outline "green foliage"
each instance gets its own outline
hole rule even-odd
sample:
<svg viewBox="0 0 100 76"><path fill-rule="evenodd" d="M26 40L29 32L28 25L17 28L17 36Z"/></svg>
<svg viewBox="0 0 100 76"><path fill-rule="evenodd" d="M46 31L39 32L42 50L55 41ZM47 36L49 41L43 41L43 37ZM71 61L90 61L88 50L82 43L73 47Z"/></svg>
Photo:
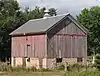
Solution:
<svg viewBox="0 0 100 76"><path fill-rule="evenodd" d="M0 63L0 71L3 71L1 72L6 71L11 71L11 67L9 66L4 63Z"/></svg>
<svg viewBox="0 0 100 76"><path fill-rule="evenodd" d="M11 65L7 65L7 63L0 62L0 71L3 72L44 72L53 71L47 68L46 70L45 68L37 69L37 68L33 66L31 67L19 66L15 67L11 67Z"/></svg>
<svg viewBox="0 0 100 76"><path fill-rule="evenodd" d="M43 72L45 72L52 71L52 70L48 68L44 69L46 68L40 68L42 69L38 69L38 71Z"/></svg>
<svg viewBox="0 0 100 76"><path fill-rule="evenodd" d="M85 68L85 66L81 64L74 64L72 65L68 65L67 68L68 71L78 71L78 72L83 68Z"/></svg>
<svg viewBox="0 0 100 76"><path fill-rule="evenodd" d="M84 71L80 73L78 73L78 76L99 76L100 74L100 72L98 71Z"/></svg>
<svg viewBox="0 0 100 76"><path fill-rule="evenodd" d="M0 76L95 76L100 76L100 71L87 71L87 74L86 71L76 72L69 72L65 75L64 74L64 72L57 72L53 71L55 72L42 72L44 73L36 72L12 72L0 73Z"/></svg>
<svg viewBox="0 0 100 76"><path fill-rule="evenodd" d="M57 71L41 68L43 69L37 69L34 67L30 68L22 67L24 66L20 67L22 66L15 67L11 67L9 64L9 66L5 63L0 63L0 76L4 76L2 75L7 76L18 76L16 75L21 76L59 76L57 75L64 76L100 76L100 71L96 70L92 68L88 69L90 68L88 66L87 69L88 67L87 71L84 66L80 64L78 64L68 65L72 68L71 71L66 71L66 75L64 71L60 70L55 70ZM77 71L77 68L80 68L80 71ZM83 67L83 71L82 69ZM99 57L100 59L100 56Z"/></svg>
<svg viewBox="0 0 100 76"><path fill-rule="evenodd" d="M33 72L38 70L34 67L28 68L27 68L23 66L14 67L10 67L12 66L5 64L7 63L0 63L0 71L4 72L8 71L9 72L15 72L28 71L26 72L32 71Z"/></svg>
<svg viewBox="0 0 100 76"><path fill-rule="evenodd" d="M88 43L88 55L90 55L96 53L100 53L99 49L100 51L100 46L99 48L100 44L100 37L99 32L100 34L100 28L99 30L100 26L100 7L98 6L94 6L96 7L91 7L90 9L86 9L86 8L82 10L82 11L78 17L77 15L77 19L80 24L84 26L89 30Z"/></svg>
<svg viewBox="0 0 100 76"><path fill-rule="evenodd" d="M49 11L50 11L50 15L53 16L53 15L56 16L57 15L56 10L55 8L50 8Z"/></svg>
<svg viewBox="0 0 100 76"><path fill-rule="evenodd" d="M98 70L100 70L100 54L97 54L95 58L96 60L95 61L95 65Z"/></svg>
<svg viewBox="0 0 100 76"><path fill-rule="evenodd" d="M66 67L62 64L61 64L57 66L57 70L64 70L65 68Z"/></svg>
<svg viewBox="0 0 100 76"><path fill-rule="evenodd" d="M8 59L11 55L10 56L11 52L11 47L10 49L11 45L11 39L9 35L9 33L10 33L23 24L29 20L32 19L42 18L44 14L45 6L44 8L40 8L36 6L35 9L32 10L28 8L24 8L26 9L22 11L20 7L19 6L18 2L15 0L0 0L0 60L5 60L6 56ZM52 10L50 11L51 15L54 14L56 14L56 10L53 8L52 7L53 11Z"/></svg>

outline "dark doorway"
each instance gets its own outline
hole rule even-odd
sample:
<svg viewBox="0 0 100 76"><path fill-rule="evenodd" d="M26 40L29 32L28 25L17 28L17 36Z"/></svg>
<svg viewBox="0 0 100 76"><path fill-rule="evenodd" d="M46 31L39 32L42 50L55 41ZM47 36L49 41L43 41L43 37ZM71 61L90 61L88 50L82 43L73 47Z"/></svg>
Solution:
<svg viewBox="0 0 100 76"><path fill-rule="evenodd" d="M62 58L56 58L56 63L61 63L62 62Z"/></svg>

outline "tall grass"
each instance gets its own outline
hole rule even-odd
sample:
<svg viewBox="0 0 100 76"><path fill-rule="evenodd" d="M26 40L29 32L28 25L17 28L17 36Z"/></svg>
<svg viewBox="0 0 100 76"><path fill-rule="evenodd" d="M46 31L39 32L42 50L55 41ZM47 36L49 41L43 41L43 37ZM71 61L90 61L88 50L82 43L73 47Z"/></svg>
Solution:
<svg viewBox="0 0 100 76"><path fill-rule="evenodd" d="M22 76L24 76L24 72L26 75L26 73L30 73L30 75L28 76L37 76L35 74L39 73L39 76L50 76L54 75L59 76L100 76L100 72L99 71L95 69L93 71L93 68L81 65L82 64L78 64L68 65L67 67L67 71L66 72L64 71L65 67L64 65L59 65L56 69L58 70L52 70L41 68L42 69L37 69L34 67L29 68L18 66L20 67L11 67L11 66L4 63L0 63L0 71L10 73L19 73L20 75L20 72ZM32 74L34 75L31 75Z"/></svg>

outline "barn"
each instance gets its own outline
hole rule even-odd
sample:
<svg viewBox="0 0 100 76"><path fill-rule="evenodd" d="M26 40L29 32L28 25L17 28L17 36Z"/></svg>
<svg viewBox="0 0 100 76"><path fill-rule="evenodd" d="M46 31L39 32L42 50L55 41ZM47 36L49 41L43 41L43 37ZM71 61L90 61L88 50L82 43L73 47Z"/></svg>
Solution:
<svg viewBox="0 0 100 76"><path fill-rule="evenodd" d="M37 68L41 68L39 67L46 68L50 68L54 67L57 63L61 63L68 62L69 64L76 63L80 62L85 64L87 61L87 31L84 27L79 25L75 19L68 13L67 14L54 16L50 17L46 17L39 19L30 20L15 30L11 33L10 32L11 38L11 58L11 64L13 67L16 66L23 66L30 67L34 66Z"/></svg>

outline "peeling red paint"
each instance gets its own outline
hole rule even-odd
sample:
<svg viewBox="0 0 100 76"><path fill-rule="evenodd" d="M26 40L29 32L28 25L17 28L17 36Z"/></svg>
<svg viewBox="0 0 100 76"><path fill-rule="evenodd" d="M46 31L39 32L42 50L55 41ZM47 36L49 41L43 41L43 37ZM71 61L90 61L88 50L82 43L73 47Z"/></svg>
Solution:
<svg viewBox="0 0 100 76"><path fill-rule="evenodd" d="M45 38L46 40L45 35L34 35L36 36L32 35L34 36L24 36L16 37L12 37L12 56L15 57L44 57L45 45Z"/></svg>

